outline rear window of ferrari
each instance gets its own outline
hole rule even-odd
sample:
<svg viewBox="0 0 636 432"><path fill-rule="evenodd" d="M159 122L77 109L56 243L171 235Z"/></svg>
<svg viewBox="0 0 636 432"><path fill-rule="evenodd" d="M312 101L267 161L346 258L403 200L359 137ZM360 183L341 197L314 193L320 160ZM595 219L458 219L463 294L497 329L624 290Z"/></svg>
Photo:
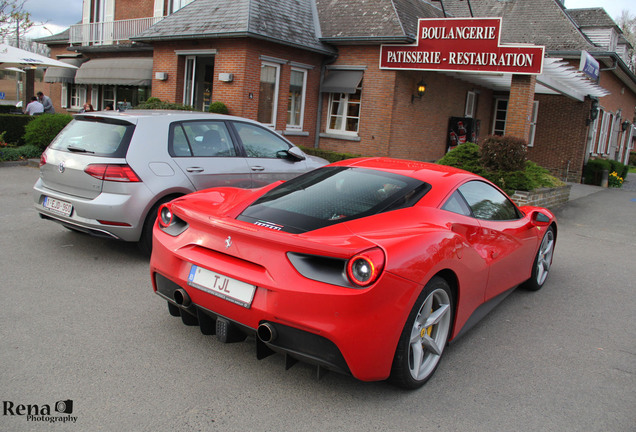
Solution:
<svg viewBox="0 0 636 432"><path fill-rule="evenodd" d="M135 126L127 122L123 122L116 120L96 117L88 119L74 119L61 131L51 143L50 147L51 149L109 157L125 157L132 134L134 130Z"/></svg>
<svg viewBox="0 0 636 432"><path fill-rule="evenodd" d="M301 233L339 223L414 205L430 188L429 184L413 178L369 169L348 167L326 167L315 170L282 184L268 192L243 211L238 219L277 230L294 233Z"/></svg>

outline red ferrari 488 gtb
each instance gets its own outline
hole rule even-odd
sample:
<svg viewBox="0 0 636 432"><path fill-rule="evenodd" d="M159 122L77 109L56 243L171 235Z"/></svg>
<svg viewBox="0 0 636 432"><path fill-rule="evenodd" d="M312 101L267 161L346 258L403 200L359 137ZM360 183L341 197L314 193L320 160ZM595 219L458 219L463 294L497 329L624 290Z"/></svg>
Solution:
<svg viewBox="0 0 636 432"><path fill-rule="evenodd" d="M325 369L348 373L363 381L388 379L401 387L418 388L435 372L447 343L465 331L519 284L536 291L542 287L549 273L557 234L556 218L548 209L516 206L500 189L479 176L455 168L419 162L382 158L367 158L342 161L320 168L286 182L278 182L261 189L213 188L178 198L162 206L154 230L151 272L154 291L167 301L170 313L190 325L199 325L204 334L215 334L223 342L239 341L255 335L258 359L276 352L285 354L288 366L299 360L317 365L319 375Z"/></svg>

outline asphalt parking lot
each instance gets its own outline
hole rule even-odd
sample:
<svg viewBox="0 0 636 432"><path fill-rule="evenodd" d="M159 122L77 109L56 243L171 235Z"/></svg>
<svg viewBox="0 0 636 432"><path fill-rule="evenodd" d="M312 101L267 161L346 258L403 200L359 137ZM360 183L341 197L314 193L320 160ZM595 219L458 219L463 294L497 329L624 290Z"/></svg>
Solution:
<svg viewBox="0 0 636 432"><path fill-rule="evenodd" d="M517 290L473 329L449 347L435 377L421 389L408 393L384 383L364 383L333 372L316 381L314 368L300 363L286 372L282 355L256 360L253 341L225 345L170 316L164 303L151 290L147 259L133 245L89 237L39 219L32 205L31 189L39 173L34 167L0 167L0 216L2 331L0 383L3 405L0 421L1 431L67 430L72 431L398 431L432 430L445 431L635 431L636 417L636 272L636 191L593 188L572 200L556 212L560 223L554 262L548 283L536 294ZM29 405L41 415L31 419L25 414Z"/></svg>

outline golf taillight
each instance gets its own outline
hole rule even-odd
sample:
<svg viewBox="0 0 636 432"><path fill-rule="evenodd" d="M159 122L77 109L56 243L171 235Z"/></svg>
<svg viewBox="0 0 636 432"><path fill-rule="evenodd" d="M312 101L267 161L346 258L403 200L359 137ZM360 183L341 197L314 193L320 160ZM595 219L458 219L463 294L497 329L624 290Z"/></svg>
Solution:
<svg viewBox="0 0 636 432"><path fill-rule="evenodd" d="M164 227L165 228L169 227L174 221L174 216L169 207L165 204L164 204L159 208L158 215L158 219L160 226Z"/></svg>
<svg viewBox="0 0 636 432"><path fill-rule="evenodd" d="M365 251L356 255L349 260L347 264L347 276L353 284L360 286L365 287L375 282L379 277L383 270L385 262L385 256L383 250L377 247Z"/></svg>
<svg viewBox="0 0 636 432"><path fill-rule="evenodd" d="M41 155L39 163L39 166L40 168L46 164L46 157L44 151Z"/></svg>
<svg viewBox="0 0 636 432"><path fill-rule="evenodd" d="M118 182L142 182L129 165L104 164L90 164L83 170L88 174L100 180Z"/></svg>

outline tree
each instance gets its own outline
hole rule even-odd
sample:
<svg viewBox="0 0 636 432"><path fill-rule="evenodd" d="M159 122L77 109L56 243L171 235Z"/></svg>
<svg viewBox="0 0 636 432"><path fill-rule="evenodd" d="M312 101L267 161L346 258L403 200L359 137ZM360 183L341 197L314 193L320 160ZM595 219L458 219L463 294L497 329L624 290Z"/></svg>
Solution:
<svg viewBox="0 0 636 432"><path fill-rule="evenodd" d="M22 35L34 25L30 18L31 14L25 10L25 4L27 0L0 0L0 38L4 39L9 37L13 38L14 36L18 44Z"/></svg>
<svg viewBox="0 0 636 432"><path fill-rule="evenodd" d="M632 46L628 51L628 59L627 63L632 72L636 73L636 16L632 16L628 10L623 10L620 16L617 20L617 25L621 28L623 35Z"/></svg>

